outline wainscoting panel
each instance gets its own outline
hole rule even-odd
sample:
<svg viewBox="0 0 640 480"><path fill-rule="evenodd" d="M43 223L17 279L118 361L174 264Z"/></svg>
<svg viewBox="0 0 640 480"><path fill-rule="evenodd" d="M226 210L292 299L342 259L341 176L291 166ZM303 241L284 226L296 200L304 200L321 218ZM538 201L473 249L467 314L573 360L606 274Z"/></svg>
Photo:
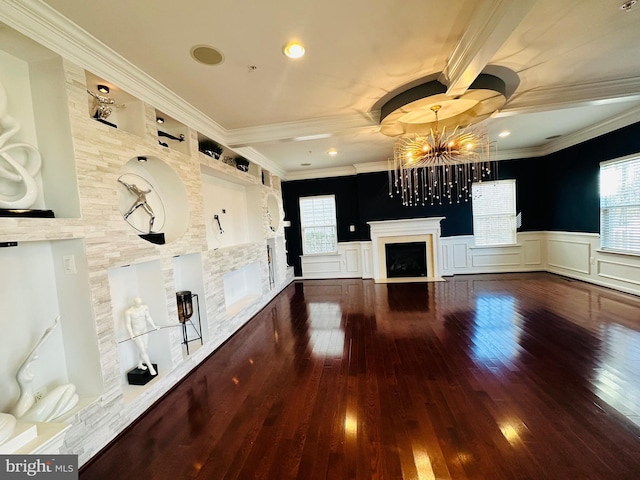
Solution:
<svg viewBox="0 0 640 480"><path fill-rule="evenodd" d="M604 259L599 259L597 262L597 272L599 276L613 280L629 282L635 285L640 285L640 265L631 263L623 261L612 261Z"/></svg>
<svg viewBox="0 0 640 480"><path fill-rule="evenodd" d="M518 234L516 245L496 247L475 247L474 236L441 237L441 248L443 267L442 276L459 274L534 271L544 270L543 254L544 232L527 232Z"/></svg>
<svg viewBox="0 0 640 480"><path fill-rule="evenodd" d="M359 245L355 247L345 248L344 253L346 263L345 268L346 272L360 275L361 270L360 267L360 250Z"/></svg>
<svg viewBox="0 0 640 480"><path fill-rule="evenodd" d="M525 239L522 243L524 247L524 264L527 265L540 266L542 263L542 239Z"/></svg>
<svg viewBox="0 0 640 480"><path fill-rule="evenodd" d="M571 238L557 239L559 238L552 238L548 240L548 264L550 266L578 273L590 274L590 255L591 243Z"/></svg>
<svg viewBox="0 0 640 480"><path fill-rule="evenodd" d="M362 278L373 278L372 257L372 247L371 242L360 242L361 256Z"/></svg>
<svg viewBox="0 0 640 480"><path fill-rule="evenodd" d="M501 269L504 267L519 267L521 264L521 256L519 252L503 252L496 251L480 254L474 254L472 257L472 263L474 268L480 268L495 267ZM517 248L521 251L521 246Z"/></svg>
<svg viewBox="0 0 640 480"><path fill-rule="evenodd" d="M466 243L461 243L455 244L454 242L453 247L453 265L455 269L464 268L468 268L468 251Z"/></svg>
<svg viewBox="0 0 640 480"><path fill-rule="evenodd" d="M301 262L303 277L311 279L332 278L368 278L363 273L362 264L367 263L362 260L363 256L363 250L361 246L361 242L346 242L338 244L338 252L334 254L320 255L305 255L301 256ZM371 265L370 254L367 257L368 264ZM370 242L368 242L368 252L370 252Z"/></svg>

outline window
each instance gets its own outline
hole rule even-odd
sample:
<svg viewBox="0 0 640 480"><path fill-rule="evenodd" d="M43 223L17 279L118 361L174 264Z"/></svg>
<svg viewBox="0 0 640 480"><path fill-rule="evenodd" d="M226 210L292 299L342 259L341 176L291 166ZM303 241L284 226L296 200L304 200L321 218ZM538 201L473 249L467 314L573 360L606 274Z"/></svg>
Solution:
<svg viewBox="0 0 640 480"><path fill-rule="evenodd" d="M336 220L335 195L325 195L327 196L300 197L300 212L303 248L303 254L307 255L312 254L334 253L337 252L337 231Z"/></svg>
<svg viewBox="0 0 640 480"><path fill-rule="evenodd" d="M503 245L516 244L516 214L515 199L516 187L515 180L502 180L477 183L472 184L472 195L473 229L476 246Z"/></svg>
<svg viewBox="0 0 640 480"><path fill-rule="evenodd" d="M633 157L600 163L600 227L601 249L640 254L640 155Z"/></svg>

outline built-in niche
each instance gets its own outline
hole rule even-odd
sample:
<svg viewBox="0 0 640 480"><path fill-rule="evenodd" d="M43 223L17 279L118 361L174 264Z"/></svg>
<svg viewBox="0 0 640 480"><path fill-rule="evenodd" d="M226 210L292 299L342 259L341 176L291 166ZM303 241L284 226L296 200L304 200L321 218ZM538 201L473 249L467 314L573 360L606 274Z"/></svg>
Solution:
<svg viewBox="0 0 640 480"><path fill-rule="evenodd" d="M228 176L201 165L202 173L201 177L204 207L204 215L209 249L222 248L254 242L262 240L264 233L262 214L262 204L259 187L255 185L248 185L231 176Z"/></svg>
<svg viewBox="0 0 640 480"><path fill-rule="evenodd" d="M226 312L228 316L233 316L260 298L262 291L262 277L260 263L252 263L234 271L226 273L223 278Z"/></svg>
<svg viewBox="0 0 640 480"><path fill-rule="evenodd" d="M6 136L0 145L4 152L0 161L0 167L12 174L0 176L0 216L26 215L80 218L78 190L75 173L75 162L72 142L64 72L61 58L56 54L9 28L4 26L0 31L0 120L2 124L2 134ZM17 208L18 212L8 212ZM44 210L39 213L32 210Z"/></svg>
<svg viewBox="0 0 640 480"><path fill-rule="evenodd" d="M148 309L149 316L158 329L147 323L143 335L146 343L145 348L151 363L157 365L158 378L164 375L173 369L170 329L176 327L178 321L169 319L162 266L160 261L153 261L110 269L108 273L115 332L118 349L118 357L125 402L129 402L141 395L146 389L153 385L153 381L143 386L137 385L130 385L127 376L140 362L138 345L133 341L126 325L126 311L135 304L137 297Z"/></svg>
<svg viewBox="0 0 640 480"><path fill-rule="evenodd" d="M193 314L190 319L183 328L188 342L188 350L186 344L183 343L183 356L186 358L189 354L193 354L209 337L206 309L201 303L205 297L205 293L202 270L202 260L200 252L173 257L173 264L174 278L176 293L187 291L194 295L198 296L192 300ZM202 338L198 340L200 334Z"/></svg>
<svg viewBox="0 0 640 480"><path fill-rule="evenodd" d="M2 307L0 324L0 412L10 413L22 395L30 390L36 408L62 388L69 389L79 396L78 402L69 403L70 409L59 417L51 419L50 423L62 422L94 401L102 392L102 380L100 362L89 291L88 270L83 239L50 241L20 242L16 246L0 248L0 303ZM36 439L28 445L43 444L63 429L50 425L37 425ZM33 377L22 390L16 375L30 357L31 361L28 367ZM31 421L18 419L19 423Z"/></svg>
<svg viewBox="0 0 640 480"><path fill-rule="evenodd" d="M189 154L189 145L188 130L186 126L164 113L156 109L156 120L158 135L158 143L163 147L178 151L185 154Z"/></svg>
<svg viewBox="0 0 640 480"><path fill-rule="evenodd" d="M87 98L87 107L90 118L104 125L134 134L140 137L144 137L146 125L145 110L145 103L120 88L114 84L90 72L86 72Z"/></svg>
<svg viewBox="0 0 640 480"><path fill-rule="evenodd" d="M280 227L282 218L282 214L280 210L279 202L275 195L269 194L267 197L267 209L268 225L271 232L274 233L278 231Z"/></svg>
<svg viewBox="0 0 640 480"><path fill-rule="evenodd" d="M222 157L225 151L224 147L220 143L205 136L200 133L199 132L197 136L198 142L198 151L216 160L221 160Z"/></svg>
<svg viewBox="0 0 640 480"><path fill-rule="evenodd" d="M139 156L132 159L124 165L118 178L116 187L118 191L119 209L124 219L135 232L142 238L153 243L160 244L171 242L181 237L188 228L189 218L188 198L186 189L177 174L164 162L156 157L146 156Z"/></svg>

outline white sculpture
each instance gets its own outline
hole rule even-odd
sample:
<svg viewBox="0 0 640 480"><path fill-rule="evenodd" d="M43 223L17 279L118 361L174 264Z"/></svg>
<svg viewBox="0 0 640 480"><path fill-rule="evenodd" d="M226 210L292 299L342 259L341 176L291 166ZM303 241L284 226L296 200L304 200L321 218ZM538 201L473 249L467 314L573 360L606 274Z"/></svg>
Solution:
<svg viewBox="0 0 640 480"><path fill-rule="evenodd" d="M25 143L16 143L5 145L10 138L20 129L20 124L6 112L8 101L6 91L0 82L0 208L19 209L30 208L38 198L38 188L35 178L41 167L41 157L39 151L34 147Z"/></svg>
<svg viewBox="0 0 640 480"><path fill-rule="evenodd" d="M125 324L130 336L137 346L139 354L139 359L138 368L144 370L148 369L153 376L157 374L149 358L147 351L148 338L147 337L147 323L155 330L159 329L152 319L150 315L148 307L144 305L139 297L133 298L133 305L125 311Z"/></svg>
<svg viewBox="0 0 640 480"><path fill-rule="evenodd" d="M67 384L56 387L39 400L36 400L32 384L34 376L30 369L30 365L38 358L37 351L50 336L60 322L60 317L56 317L54 324L46 330L40 339L29 353L19 368L16 377L17 382L20 388L20 397L11 412L17 419L38 422L45 422L53 420L73 408L79 400L74 384Z"/></svg>

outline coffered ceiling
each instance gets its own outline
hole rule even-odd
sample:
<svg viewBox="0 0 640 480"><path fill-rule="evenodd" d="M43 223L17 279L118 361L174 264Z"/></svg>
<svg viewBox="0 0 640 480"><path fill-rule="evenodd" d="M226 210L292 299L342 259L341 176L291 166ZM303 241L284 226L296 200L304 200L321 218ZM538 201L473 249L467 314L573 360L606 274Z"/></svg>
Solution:
<svg viewBox="0 0 640 480"><path fill-rule="evenodd" d="M280 0L272 2L248 0L192 0L185 2L111 0L107 2L63 0L2 1L0 12L8 24L41 41L120 88L140 97L150 92L165 105L155 105L180 120L191 114L211 137L291 179L369 171L382 168L392 152L394 140L379 133L380 107L395 95L427 80L440 80L453 100L464 93L481 71L504 79L507 91L506 104L483 122L497 146L499 158L537 157L640 120L640 57L634 49L640 42L640 4L624 11L621 0L448 0L405 0L393 2L377 0ZM223 61L215 66L199 64L190 54L194 46L210 46L222 53ZM281 48L294 38L304 44L307 55L295 61L284 56ZM512 133L504 139L497 135L505 129ZM328 156L328 150L336 148L338 155Z"/></svg>

